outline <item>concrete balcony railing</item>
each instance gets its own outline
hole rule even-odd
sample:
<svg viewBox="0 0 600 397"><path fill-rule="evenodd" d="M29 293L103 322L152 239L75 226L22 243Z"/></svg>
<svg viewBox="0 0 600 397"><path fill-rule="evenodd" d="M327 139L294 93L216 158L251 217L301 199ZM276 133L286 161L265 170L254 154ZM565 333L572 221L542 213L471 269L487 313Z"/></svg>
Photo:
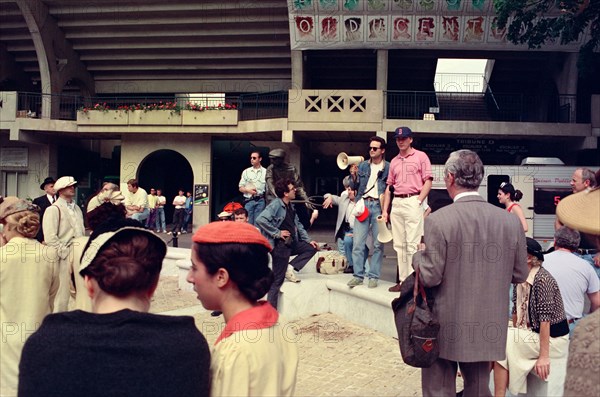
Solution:
<svg viewBox="0 0 600 397"><path fill-rule="evenodd" d="M377 90L295 90L289 92L289 113L288 118L289 122L317 122L322 123L326 122L343 123L381 123L383 118L384 100L383 91Z"/></svg>
<svg viewBox="0 0 600 397"><path fill-rule="evenodd" d="M87 112L81 111L77 111L77 124L82 126L103 125L158 125L177 126L198 125L235 126L238 122L238 110L206 110L202 111L184 110L177 111L163 110L154 110L146 111L136 110L132 111L114 110L92 110Z"/></svg>
<svg viewBox="0 0 600 397"><path fill-rule="evenodd" d="M586 102L572 95L552 95L548 96L501 93L441 93L432 91L330 90L292 90L268 93L246 94L236 97L224 96L217 102L210 98L201 99L185 97L140 97L88 98L60 95L60 116L51 120L77 120L77 125L86 126L120 125L143 126L163 125L168 126L212 126L237 127L240 121L287 119L288 129L321 129L345 130L347 126L360 130L380 130L382 121L399 119L418 120L505 122L580 124L590 123L590 115L596 115L597 111L592 104L590 111L576 106ZM47 99L45 94L20 92L1 92L0 121L7 122L27 118L41 118L42 103ZM232 110L206 110L202 111L186 110L193 106L216 107L220 103ZM173 105L178 109L158 109L157 104L166 103Z"/></svg>

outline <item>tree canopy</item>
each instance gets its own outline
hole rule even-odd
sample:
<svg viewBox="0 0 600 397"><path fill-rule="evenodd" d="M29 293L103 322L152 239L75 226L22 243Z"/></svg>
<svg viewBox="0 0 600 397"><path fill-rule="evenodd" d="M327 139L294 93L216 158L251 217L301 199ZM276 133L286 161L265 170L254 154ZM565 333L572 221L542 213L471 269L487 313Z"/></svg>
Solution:
<svg viewBox="0 0 600 397"><path fill-rule="evenodd" d="M592 63L591 60L594 52L600 50L600 0L494 0L494 4L498 17L498 27L502 29L507 27L507 39L516 44L526 44L533 49L541 48L544 44L559 41L562 45L579 40L589 26L589 33L581 44L578 63L580 72L585 74Z"/></svg>

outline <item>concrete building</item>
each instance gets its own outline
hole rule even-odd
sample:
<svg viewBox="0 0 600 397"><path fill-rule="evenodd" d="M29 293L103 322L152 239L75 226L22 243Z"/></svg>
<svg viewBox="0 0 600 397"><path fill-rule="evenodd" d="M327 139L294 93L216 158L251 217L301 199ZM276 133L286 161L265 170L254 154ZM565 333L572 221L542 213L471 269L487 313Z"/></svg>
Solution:
<svg viewBox="0 0 600 397"><path fill-rule="evenodd" d="M123 182L136 177L144 188L162 188L170 202L180 188L206 194L207 201L195 206L194 225L212 220L225 203L238 196L237 182L252 149L260 149L266 166L270 148L284 148L301 173L310 195L340 190L343 172L334 165L338 152L367 156L367 139L374 134L387 139L397 126L406 125L419 135L414 144L429 153L434 163L443 162L450 151L462 148L477 149L486 164L518 165L527 156L559 156L566 164L598 165L598 137L600 133L600 77L579 79L576 62L579 42L569 45L552 44L535 51L506 42L506 33L496 28L491 0L464 2L447 0L419 1L354 1L304 0L236 1L111 1L75 4L65 0L18 0L0 2L0 194L34 197L40 194L39 185L46 176L74 175L80 183L78 199L84 200L107 178ZM473 74L439 75L435 77L439 59L486 59L485 68L473 81ZM398 151L392 144L387 159Z"/></svg>

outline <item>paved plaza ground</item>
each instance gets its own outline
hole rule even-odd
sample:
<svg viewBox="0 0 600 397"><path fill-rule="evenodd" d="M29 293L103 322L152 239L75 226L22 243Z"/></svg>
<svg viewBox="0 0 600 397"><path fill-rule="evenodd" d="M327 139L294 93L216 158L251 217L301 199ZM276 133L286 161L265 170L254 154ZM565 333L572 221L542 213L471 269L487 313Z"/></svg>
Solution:
<svg viewBox="0 0 600 397"><path fill-rule="evenodd" d="M296 396L421 396L420 370L406 365L402 362L397 340L372 330L355 325L332 314L322 314L297 321L289 324L290 337L297 341L300 358L296 391ZM212 317L199 303L194 293L179 290L176 276L163 276L152 303L151 312L157 313L193 316L199 329L203 332L211 347L223 326L223 317Z"/></svg>

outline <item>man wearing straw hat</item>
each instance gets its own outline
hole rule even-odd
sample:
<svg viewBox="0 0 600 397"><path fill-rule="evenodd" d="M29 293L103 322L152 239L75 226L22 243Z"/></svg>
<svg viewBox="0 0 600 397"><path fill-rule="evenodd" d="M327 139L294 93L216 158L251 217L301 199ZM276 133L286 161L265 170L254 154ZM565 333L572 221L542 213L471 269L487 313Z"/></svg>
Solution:
<svg viewBox="0 0 600 397"><path fill-rule="evenodd" d="M580 231L581 242L579 246L575 252L575 254L588 262L593 268L599 278L600 278L600 258L598 248L594 241L596 236ZM574 195L581 192L587 193L596 187L598 182L598 175L595 175L594 172L587 168L582 167L575 170L572 176L570 184ZM555 223L555 231L563 225L557 216ZM581 215L588 216L585 212Z"/></svg>
<svg viewBox="0 0 600 397"><path fill-rule="evenodd" d="M564 392L564 396L595 396L600 395L600 384L596 381L600 376L600 368L597 364L600 360L600 350L596 348L589 348L600 340L600 309L580 320L571 338L569 352ZM594 236L596 248L600 248L600 189L597 188L588 192L574 194L561 200L556 211L560 222L569 227ZM596 179L600 179L600 170L596 175Z"/></svg>
<svg viewBox="0 0 600 397"><path fill-rule="evenodd" d="M60 258L59 271L60 285L55 299L54 312L67 311L70 294L70 276L69 267L70 263L69 258L73 251L72 243L75 238L85 235L85 230L82 211L76 204L74 199L75 195L75 186L78 182L71 176L63 176L56 181L54 187L59 197L46 211L42 224L44 233L45 241L48 245L56 248Z"/></svg>
<svg viewBox="0 0 600 397"><path fill-rule="evenodd" d="M545 266L557 281L565 304L565 311L572 331L583 314L585 295L589 298L591 304L590 311L593 312L600 307L600 282L597 276L590 268L586 261L575 254L577 248L580 244L579 232L586 233L593 236L594 244L598 247L600 231L600 189L585 190L569 196L561 200L556 211L558 220L565 225L557 230L555 234L555 251L545 256Z"/></svg>

